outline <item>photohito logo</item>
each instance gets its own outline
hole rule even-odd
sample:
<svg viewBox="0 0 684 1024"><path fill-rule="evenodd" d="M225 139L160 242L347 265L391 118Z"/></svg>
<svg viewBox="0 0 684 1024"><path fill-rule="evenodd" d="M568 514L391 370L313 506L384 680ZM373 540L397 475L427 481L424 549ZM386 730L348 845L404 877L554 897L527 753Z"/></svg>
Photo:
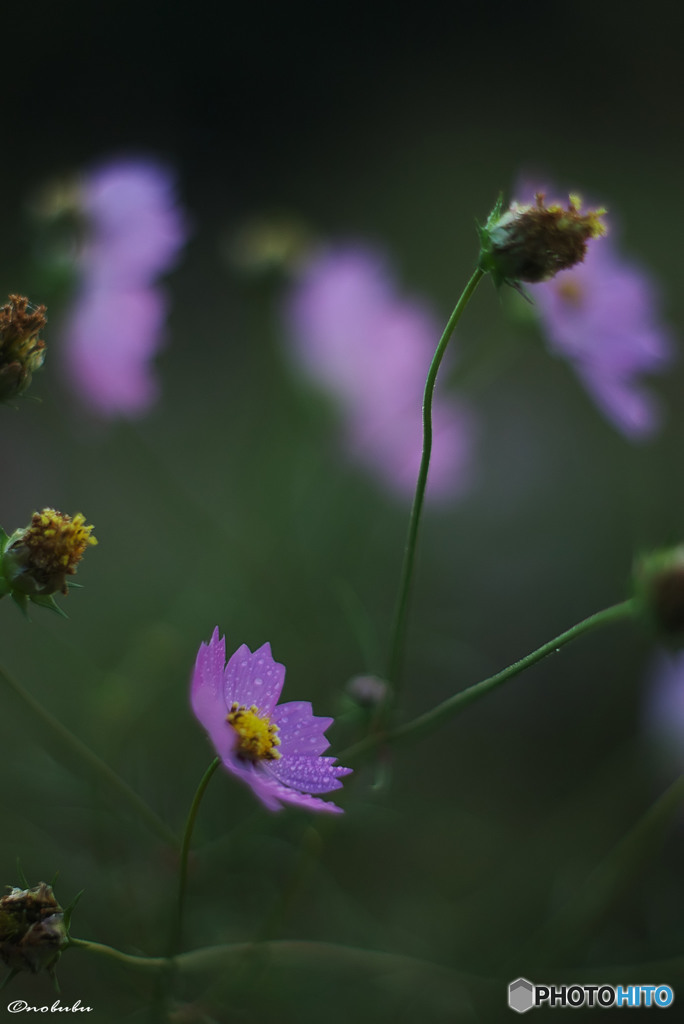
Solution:
<svg viewBox="0 0 684 1024"><path fill-rule="evenodd" d="M674 996L671 986L664 984L616 985L536 985L524 978L519 978L508 985L508 1004L511 1009L519 1013L526 1012L534 1007L543 1006L568 1008L589 1007L615 1008L630 1007L652 1007L665 1008L673 1004Z"/></svg>

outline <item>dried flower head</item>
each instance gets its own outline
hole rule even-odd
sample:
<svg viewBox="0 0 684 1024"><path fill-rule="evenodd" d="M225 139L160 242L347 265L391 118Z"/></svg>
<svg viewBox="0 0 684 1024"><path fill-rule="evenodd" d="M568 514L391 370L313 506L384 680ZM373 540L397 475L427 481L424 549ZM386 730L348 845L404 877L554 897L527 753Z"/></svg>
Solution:
<svg viewBox="0 0 684 1024"><path fill-rule="evenodd" d="M10 537L0 532L1 573L0 578L0 596L10 593L24 611L28 600L57 610L52 595L58 591L66 595L69 587L74 585L66 578L75 574L77 566L87 548L97 544L92 525L86 525L85 518L80 512L72 518L52 508L45 508L39 512L35 512L28 527L15 531Z"/></svg>
<svg viewBox="0 0 684 1024"><path fill-rule="evenodd" d="M191 685L191 702L194 713L206 730L225 767L251 787L258 798L271 810L280 810L284 803L316 811L339 812L339 807L312 794L326 793L341 787L340 778L352 770L335 764L335 758L320 756L329 745L324 733L334 719L313 716L310 702L298 701L277 705L284 681L285 668L273 660L269 644L265 644L253 653L243 644L225 664L225 641L216 628L209 643L200 645Z"/></svg>
<svg viewBox="0 0 684 1024"><path fill-rule="evenodd" d="M603 209L581 212L581 199L575 195L570 195L567 209L557 202L545 207L543 193L537 192L534 203L522 205L514 202L502 213L502 199L498 201L485 226L479 228L481 247L479 266L483 271L491 273L496 285L507 283L515 286L520 282L534 283L550 279L559 272L582 262L586 253L588 240L605 234L606 229L601 219L607 212Z"/></svg>
<svg viewBox="0 0 684 1024"><path fill-rule="evenodd" d="M53 969L62 949L68 944L68 922L65 918L65 912L56 900L51 886L43 882L31 888L23 889L8 887L8 894L0 899L0 959L14 972L26 970L36 973L42 969Z"/></svg>
<svg viewBox="0 0 684 1024"><path fill-rule="evenodd" d="M42 366L45 356L45 342L38 336L47 323L46 307L42 305L35 307L30 304L28 298L15 294L10 294L8 303L0 308L0 401L13 398L24 392L30 385L33 373Z"/></svg>

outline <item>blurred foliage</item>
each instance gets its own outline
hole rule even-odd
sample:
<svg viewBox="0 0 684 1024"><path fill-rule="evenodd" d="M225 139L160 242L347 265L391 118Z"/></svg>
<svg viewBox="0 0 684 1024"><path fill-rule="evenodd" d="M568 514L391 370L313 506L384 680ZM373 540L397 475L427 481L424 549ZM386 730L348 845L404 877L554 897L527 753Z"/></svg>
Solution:
<svg viewBox="0 0 684 1024"><path fill-rule="evenodd" d="M67 623L36 609L29 624L2 602L3 667L129 782L179 835L194 791L212 753L188 706L188 680L197 649L218 623L230 647L267 641L287 668L286 699L312 699L316 713L341 715L329 734L334 754L356 738L342 691L352 674L381 670L409 512L339 457L334 412L291 373L279 321L280 281L240 279L220 260L226 237L255 211L286 208L322 233L368 236L390 247L407 289L424 294L447 317L476 258L475 225L524 164L605 203L620 223L624 246L662 279L670 319L681 337L684 303L679 283L682 205L662 210L661 197L679 194L681 158L667 119L682 85L666 55L678 33L657 30L662 60L655 59L655 23L610 35L601 78L593 67L569 116L550 117L576 86L553 77L576 42L577 8L551 65L547 44L561 21L531 28L517 73L523 100L539 94L543 118L516 102L504 40L470 14L458 52L495 50L503 62L478 96L472 62L445 61L459 24L432 31L414 67L399 60L410 45L410 25L396 24L384 50L378 26L364 39L361 80L347 98L316 50L316 25L306 29L314 56L285 83L285 96L304 103L305 134L295 108L270 138L244 114L228 143L215 117L238 72L221 85L209 59L200 65L214 86L212 138L192 75L166 69L151 100L160 113L145 138L139 112L124 113L131 82L118 97L112 62L103 121L87 146L81 131L91 115L84 84L65 71L63 130L45 126L50 145L28 183L9 167L2 197L8 242L0 264L1 286L41 301L24 212L32 183L114 148L150 145L179 159L196 228L185 262L169 283L174 301L167 348L159 360L164 398L144 422L103 425L84 418L58 380L59 315L49 312L46 364L17 408L3 408L1 523L10 532L44 504L87 515L100 541L78 572L85 589L66 597ZM622 626L582 638L417 745L398 750L381 772L366 764L345 783L340 820L322 822L293 811L271 816L232 778L217 772L200 810L191 865L185 948L263 937L312 940L392 953L411 960L253 962L180 981L176 1021L392 1022L504 1019L507 982L521 974L536 981L625 981L627 966L678 958L684 944L681 824L642 861L610 903L569 931L563 909L579 901L588 878L670 781L640 727L649 637ZM657 385L669 408L665 429L651 444L630 446L601 417L566 365L549 357L540 337L508 315L509 299L483 282L455 340L483 422L477 488L457 506L428 510L423 527L407 664L406 714L416 714L521 656L593 611L625 597L635 552L683 538L681 364ZM160 956L166 946L175 895L177 858L122 805L54 750L31 718L1 686L2 882L16 885L16 856L32 885L60 871L56 892L63 905L84 888L71 931L130 952ZM146 1020L154 988L151 978L79 951L68 951L58 969L63 1001L93 1005L98 1021ZM37 1006L55 1000L48 977L17 978L8 992ZM332 66L343 82L354 79L351 39L344 33ZM684 964L674 964L663 979L635 969L629 980L680 985ZM280 87L274 70L254 100L259 117ZM297 6L287 66L296 63L296 28L311 10ZM90 63L88 25L81 24L75 41ZM331 117L322 110L318 82L335 97ZM641 140L634 137L637 111L652 113ZM255 57L260 30L251 23L245 50ZM608 32L606 17L592 4L595 33ZM504 117L493 86L512 108Z"/></svg>

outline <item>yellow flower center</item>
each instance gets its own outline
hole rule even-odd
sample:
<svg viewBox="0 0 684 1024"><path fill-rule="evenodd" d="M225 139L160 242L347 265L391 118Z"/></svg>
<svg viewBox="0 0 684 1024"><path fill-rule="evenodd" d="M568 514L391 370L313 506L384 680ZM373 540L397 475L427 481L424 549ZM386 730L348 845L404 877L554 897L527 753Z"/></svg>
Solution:
<svg viewBox="0 0 684 1024"><path fill-rule="evenodd" d="M278 726L270 721L269 716L259 715L259 709L253 704L249 709L235 702L231 706L227 719L228 723L234 728L238 736L238 750L241 757L256 762L263 759L268 760L279 759L281 755L276 748L281 744L278 735Z"/></svg>

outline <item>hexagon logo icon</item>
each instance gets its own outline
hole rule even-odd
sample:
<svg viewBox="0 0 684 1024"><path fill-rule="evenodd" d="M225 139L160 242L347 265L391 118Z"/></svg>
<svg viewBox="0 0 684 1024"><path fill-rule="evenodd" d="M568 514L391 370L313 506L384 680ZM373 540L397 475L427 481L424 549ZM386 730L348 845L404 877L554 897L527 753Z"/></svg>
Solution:
<svg viewBox="0 0 684 1024"><path fill-rule="evenodd" d="M523 1013L534 1007L534 985L525 978L519 978L509 984L508 997L508 1006L513 1010L519 1013Z"/></svg>

